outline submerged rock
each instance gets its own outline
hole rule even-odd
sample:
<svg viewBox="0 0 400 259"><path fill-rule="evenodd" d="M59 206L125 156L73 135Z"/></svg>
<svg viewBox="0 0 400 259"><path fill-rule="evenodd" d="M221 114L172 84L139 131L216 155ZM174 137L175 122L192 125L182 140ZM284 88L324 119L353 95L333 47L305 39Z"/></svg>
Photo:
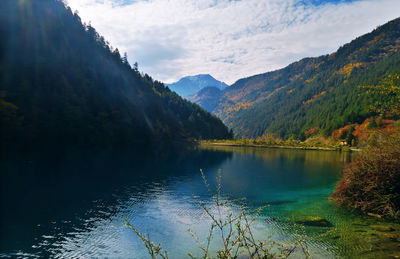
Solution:
<svg viewBox="0 0 400 259"><path fill-rule="evenodd" d="M400 242L400 233L378 233L377 235L382 238L390 239L391 241Z"/></svg>
<svg viewBox="0 0 400 259"><path fill-rule="evenodd" d="M352 223L353 225L358 226L365 227L370 225L366 222L360 221L356 221Z"/></svg>
<svg viewBox="0 0 400 259"><path fill-rule="evenodd" d="M362 229L358 229L354 230L354 232L358 232L362 233L367 232L366 230Z"/></svg>
<svg viewBox="0 0 400 259"><path fill-rule="evenodd" d="M333 225L333 224L324 218L317 216L308 216L295 221L296 223L308 226L329 227L332 227Z"/></svg>
<svg viewBox="0 0 400 259"><path fill-rule="evenodd" d="M382 232L390 232L395 230L390 226L384 225L371 225L370 228L372 228L374 230Z"/></svg>
<svg viewBox="0 0 400 259"><path fill-rule="evenodd" d="M378 218L382 218L382 215L371 213L367 213L367 215Z"/></svg>

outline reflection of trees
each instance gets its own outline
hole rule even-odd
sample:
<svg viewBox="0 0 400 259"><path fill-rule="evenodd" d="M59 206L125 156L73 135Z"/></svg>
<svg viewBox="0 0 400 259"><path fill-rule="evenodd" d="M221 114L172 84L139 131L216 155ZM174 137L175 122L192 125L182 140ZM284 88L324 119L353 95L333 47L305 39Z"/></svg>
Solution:
<svg viewBox="0 0 400 259"><path fill-rule="evenodd" d="M262 148L246 147L224 146L205 146L204 149L216 151L233 152L241 154L251 154L257 157L261 158L266 161L275 161L279 159L283 158L288 161L303 160L305 166L309 166L325 164L327 163L335 165L341 165L350 162L352 154L348 152L327 151L313 150L302 150L274 148Z"/></svg>
<svg viewBox="0 0 400 259"><path fill-rule="evenodd" d="M0 225L5 233L11 233L7 238L7 242L12 243L17 236L19 242L32 242L26 234L27 229L37 230L38 222L48 223L60 219L75 222L77 215L85 218L96 217L100 207L108 213L112 214L120 209L120 205L134 196L141 193L143 197L156 184L162 185L167 184L176 177L198 175L200 168L214 167L233 156L231 152L216 152L208 150L197 150L178 153L171 152L163 157L148 154L144 151L133 152L112 150L96 150L84 151L80 150L58 151L51 150L26 154L9 152L0 155L0 191L1 195L0 207L2 214L0 220ZM69 228L64 226L63 231L68 234ZM0 237L0 241L6 241ZM25 216L28 211L29 217ZM44 227L43 231L49 230Z"/></svg>

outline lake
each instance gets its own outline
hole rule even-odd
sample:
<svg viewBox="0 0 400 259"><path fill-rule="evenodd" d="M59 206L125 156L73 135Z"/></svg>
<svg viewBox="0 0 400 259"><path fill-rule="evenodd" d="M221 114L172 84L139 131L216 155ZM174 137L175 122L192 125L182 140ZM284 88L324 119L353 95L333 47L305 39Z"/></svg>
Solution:
<svg viewBox="0 0 400 259"><path fill-rule="evenodd" d="M336 207L328 199L339 177L342 167L351 160L351 154L343 152L233 147L210 147L157 157L123 151L59 152L44 152L26 155L7 154L1 157L1 176L0 257L50 257L63 258L86 257L133 258L148 258L145 247L135 233L122 224L124 216L143 233L147 233L154 242L162 244L172 258L187 258L188 251L198 256L200 251L187 229L191 228L203 241L211 223L191 195L210 205L211 199L204 184L199 169L203 170L210 185L215 188L218 169L222 172L222 198L226 200L245 197L245 201L234 202L231 207L235 213L243 206L249 210L268 204L253 224L254 235L261 239L269 237L273 240L290 245L295 235L293 222L306 216L320 216L331 222L334 227L305 226L303 234L309 238L309 245L313 258L350 258L357 257L370 258L399 252L398 243L387 240L369 226L376 224L390 224L374 218L361 216ZM215 238L212 249L218 246L217 236ZM295 253L292 258L301 257L301 253ZM390 222L395 229L399 226ZM328 234L317 237L331 230Z"/></svg>

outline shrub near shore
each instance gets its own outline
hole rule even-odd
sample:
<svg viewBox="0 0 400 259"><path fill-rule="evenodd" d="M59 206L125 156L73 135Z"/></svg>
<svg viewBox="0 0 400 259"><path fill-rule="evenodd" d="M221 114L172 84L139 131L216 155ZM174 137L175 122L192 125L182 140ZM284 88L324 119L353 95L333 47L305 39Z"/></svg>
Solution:
<svg viewBox="0 0 400 259"><path fill-rule="evenodd" d="M344 170L340 180L335 191L331 196L332 200L341 205L360 210L365 213L372 213L396 219L400 219L400 134L393 136L378 134L373 146L368 147L361 152L354 162L350 163Z"/></svg>

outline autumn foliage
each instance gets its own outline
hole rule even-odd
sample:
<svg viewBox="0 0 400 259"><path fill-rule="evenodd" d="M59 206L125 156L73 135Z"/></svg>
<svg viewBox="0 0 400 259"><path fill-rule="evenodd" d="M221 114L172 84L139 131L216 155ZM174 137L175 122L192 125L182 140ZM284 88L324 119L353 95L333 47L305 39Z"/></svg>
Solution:
<svg viewBox="0 0 400 259"><path fill-rule="evenodd" d="M372 213L382 215L393 218L400 218L400 134L393 137L382 133L377 136L376 144L370 147L357 156L356 160L346 167L338 184L335 191L331 196L332 200L341 205L360 210L366 213Z"/></svg>
<svg viewBox="0 0 400 259"><path fill-rule="evenodd" d="M383 119L380 117L370 117L360 124L356 123L347 125L343 127L333 131L331 137L336 140L346 139L349 133L351 127L353 126L354 130L352 133L359 143L363 143L368 142L372 134L374 134L378 130L384 134L391 135L395 135L399 130L396 125L396 121L388 119Z"/></svg>
<svg viewBox="0 0 400 259"><path fill-rule="evenodd" d="M319 127L315 127L313 128L312 128L304 132L304 134L307 138L308 137L316 133L317 131L318 133Z"/></svg>

